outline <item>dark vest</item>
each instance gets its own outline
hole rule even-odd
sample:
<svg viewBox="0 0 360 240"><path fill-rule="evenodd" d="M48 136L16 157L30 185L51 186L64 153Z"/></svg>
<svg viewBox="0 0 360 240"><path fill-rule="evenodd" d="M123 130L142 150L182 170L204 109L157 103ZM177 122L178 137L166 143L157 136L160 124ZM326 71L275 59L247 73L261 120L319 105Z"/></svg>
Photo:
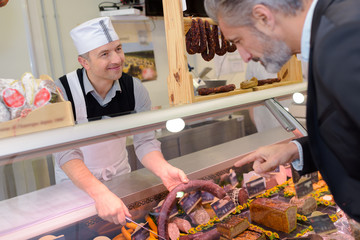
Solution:
<svg viewBox="0 0 360 240"><path fill-rule="evenodd" d="M133 113L135 108L135 102L134 89L133 78L129 75L123 73L121 78L118 80L121 88L121 92L117 90L115 97L107 104L102 107L92 95L91 93L85 94L85 91L83 79L83 69L77 69L77 74L85 100L87 112L87 116L89 121L98 120L102 118L102 116L116 117L117 116ZM71 102L74 116L76 120L75 106L74 102L68 82L66 75L65 75L60 78L60 80L63 86L70 102Z"/></svg>

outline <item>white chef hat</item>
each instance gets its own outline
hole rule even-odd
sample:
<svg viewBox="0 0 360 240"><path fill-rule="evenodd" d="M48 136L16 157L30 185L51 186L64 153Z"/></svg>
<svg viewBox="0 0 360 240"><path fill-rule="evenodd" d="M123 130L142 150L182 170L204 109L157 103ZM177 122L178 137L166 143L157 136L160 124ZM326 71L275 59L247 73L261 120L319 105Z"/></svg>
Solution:
<svg viewBox="0 0 360 240"><path fill-rule="evenodd" d="M96 18L88 21L74 28L70 32L71 36L77 49L79 55L86 53L94 49L119 39L118 35L114 29L109 17L99 17L101 18Z"/></svg>

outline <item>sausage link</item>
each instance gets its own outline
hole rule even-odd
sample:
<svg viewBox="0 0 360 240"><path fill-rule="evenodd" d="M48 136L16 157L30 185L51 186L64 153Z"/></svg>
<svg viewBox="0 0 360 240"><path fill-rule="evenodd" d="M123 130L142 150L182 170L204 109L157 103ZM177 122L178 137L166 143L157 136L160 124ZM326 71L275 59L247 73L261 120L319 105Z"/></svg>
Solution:
<svg viewBox="0 0 360 240"><path fill-rule="evenodd" d="M168 220L171 210L177 201L176 196L178 192L189 192L197 190L198 191L206 191L212 194L219 199L223 199L226 195L226 193L221 187L210 181L200 180L192 180L185 184L181 184L174 188L168 195L165 199L162 205L159 216L158 221L158 235L163 237L168 240L169 238L169 234L167 230L168 226Z"/></svg>
<svg viewBox="0 0 360 240"><path fill-rule="evenodd" d="M222 56L227 52L228 44L229 44L227 40L225 38L221 31L220 30L221 34L221 48L220 46L218 34L217 34L215 38L216 46L215 53L220 56Z"/></svg>
<svg viewBox="0 0 360 240"><path fill-rule="evenodd" d="M192 33L190 32L192 31L190 28L186 35L186 49L188 53L192 55L196 53L197 52L194 52L191 46L192 39L191 37Z"/></svg>
<svg viewBox="0 0 360 240"><path fill-rule="evenodd" d="M227 47L227 51L230 52L235 52L237 48L236 45L229 42L228 46Z"/></svg>
<svg viewBox="0 0 360 240"><path fill-rule="evenodd" d="M198 20L198 24L200 32L200 44L198 53L202 53L202 52L206 51L207 47L207 39L205 26L204 22L200 17Z"/></svg>
<svg viewBox="0 0 360 240"><path fill-rule="evenodd" d="M201 95L208 95L212 93L216 93L227 92L235 90L236 86L233 84L228 84L223 86L212 88L202 88L198 89L198 94Z"/></svg>
<svg viewBox="0 0 360 240"><path fill-rule="evenodd" d="M213 35L214 37L214 31L212 31L211 26L207 21L205 21L205 25L207 40L207 50L201 53L202 56L205 61L209 61L213 59L215 55L215 41Z"/></svg>

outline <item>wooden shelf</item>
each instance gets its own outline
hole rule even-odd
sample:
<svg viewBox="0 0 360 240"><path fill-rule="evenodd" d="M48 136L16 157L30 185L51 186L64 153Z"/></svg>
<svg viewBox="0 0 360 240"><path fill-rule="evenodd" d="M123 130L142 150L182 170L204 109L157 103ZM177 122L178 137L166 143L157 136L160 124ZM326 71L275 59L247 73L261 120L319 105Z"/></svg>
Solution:
<svg viewBox="0 0 360 240"><path fill-rule="evenodd" d="M236 89L233 91L222 93L218 93L206 95L199 95L194 97L194 102L198 102L208 100L224 97L229 96L245 93L251 92L254 90L251 88L249 89Z"/></svg>
<svg viewBox="0 0 360 240"><path fill-rule="evenodd" d="M271 88L282 86L293 84L300 83L303 81L298 81L294 80L296 81L288 81L278 82L270 84L266 84L261 86L257 86L251 89L253 89L253 91L258 91Z"/></svg>

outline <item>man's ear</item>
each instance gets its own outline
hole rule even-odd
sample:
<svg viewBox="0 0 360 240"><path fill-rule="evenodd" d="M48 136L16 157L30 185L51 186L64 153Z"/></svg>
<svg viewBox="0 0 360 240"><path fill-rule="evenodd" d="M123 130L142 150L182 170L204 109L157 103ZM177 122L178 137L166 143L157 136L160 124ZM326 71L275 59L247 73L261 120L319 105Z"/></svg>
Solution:
<svg viewBox="0 0 360 240"><path fill-rule="evenodd" d="M268 34L273 31L273 30L275 26L275 17L272 11L266 6L261 4L258 4L253 7L252 14L253 20L254 18L255 27L262 32L266 34L267 33Z"/></svg>
<svg viewBox="0 0 360 240"><path fill-rule="evenodd" d="M83 57L79 56L78 57L78 62L87 70L89 67L88 60Z"/></svg>

